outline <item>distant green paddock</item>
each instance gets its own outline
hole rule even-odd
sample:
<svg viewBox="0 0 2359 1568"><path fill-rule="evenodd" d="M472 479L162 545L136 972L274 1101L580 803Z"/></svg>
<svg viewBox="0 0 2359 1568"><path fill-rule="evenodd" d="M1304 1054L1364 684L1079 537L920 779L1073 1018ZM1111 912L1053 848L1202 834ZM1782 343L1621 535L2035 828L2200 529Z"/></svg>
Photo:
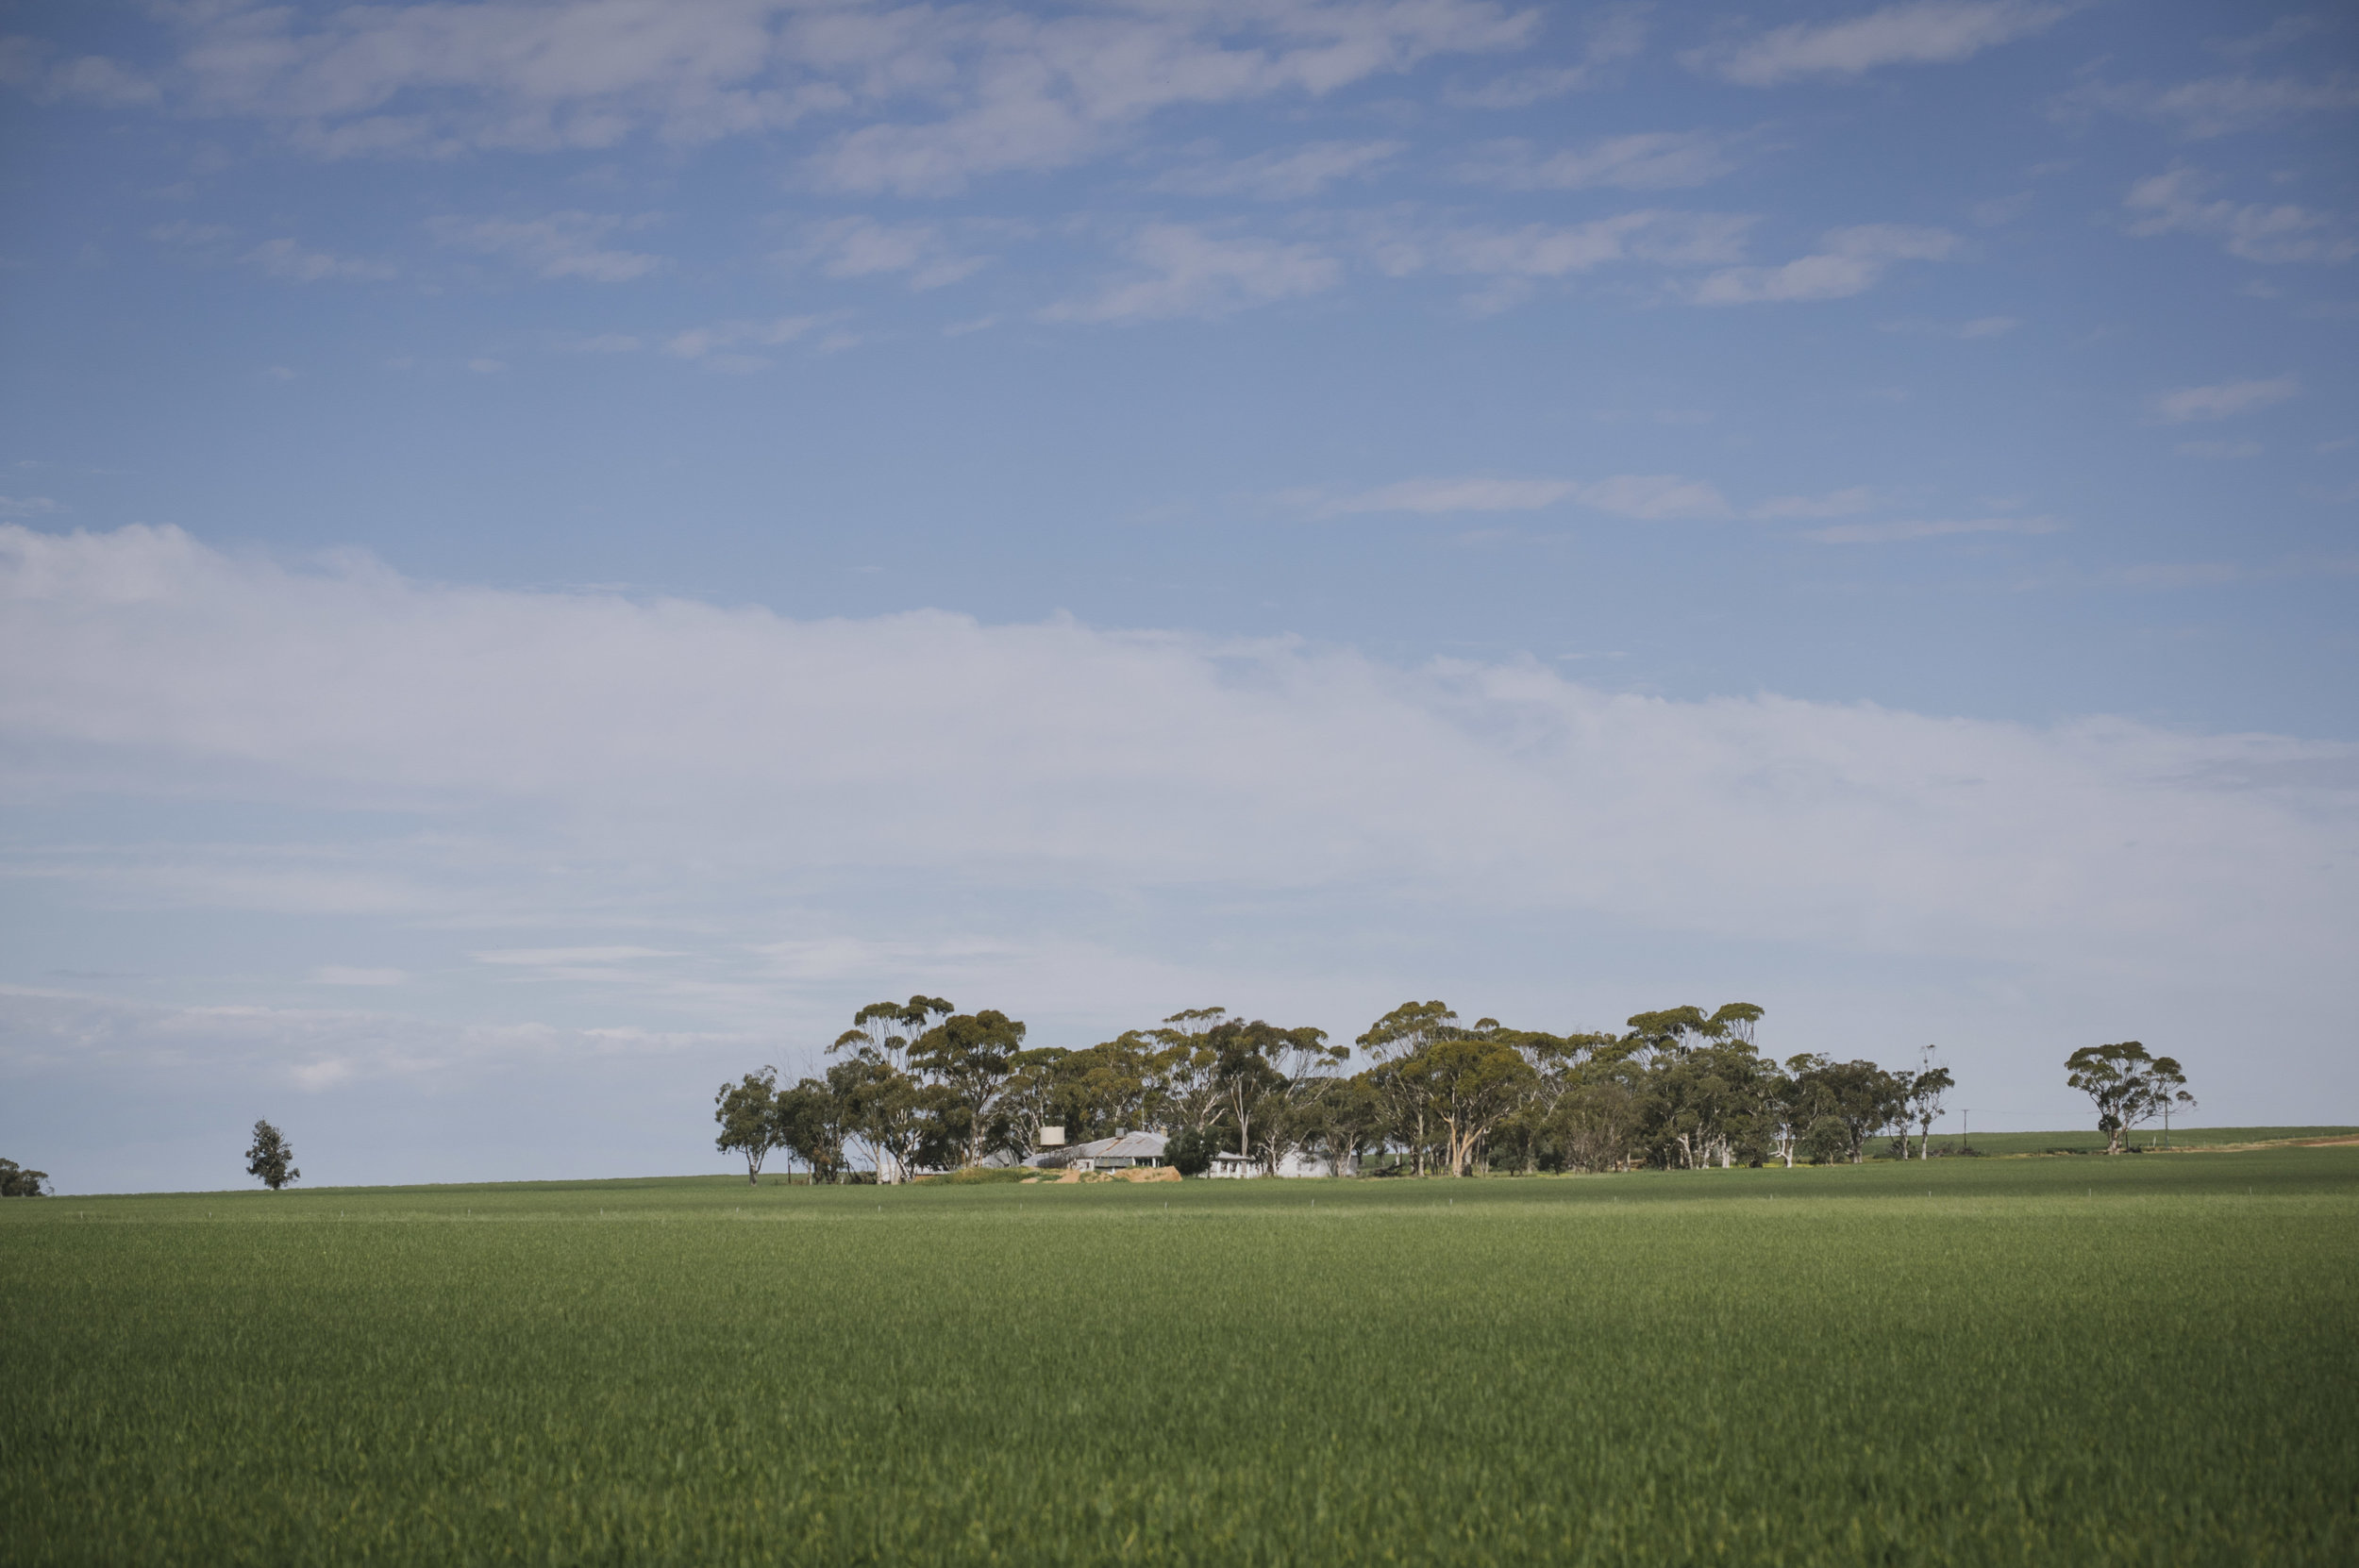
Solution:
<svg viewBox="0 0 2359 1568"><path fill-rule="evenodd" d="M0 1559L15 1563L1046 1564L2219 1564L2359 1562L2359 1146L2106 1159L2008 1159L1541 1179L817 1189L721 1178L0 1202L0 1295L9 1329L0 1387Z"/></svg>
<svg viewBox="0 0 2359 1568"><path fill-rule="evenodd" d="M2092 1129L2039 1132L1973 1132L1968 1140L1956 1133L1935 1133L1931 1143L1935 1153L1955 1152L1964 1142L1983 1155L2051 1154L2105 1154L2107 1136ZM2318 1126L2315 1127L2172 1127L2167 1134L2170 1150L2200 1150L2249 1144L2289 1143L2302 1140L2359 1137L2359 1126ZM2142 1152L2158 1146L2166 1135L2159 1126L2135 1128L2129 1143ZM1878 1140L1876 1147L1882 1153L1889 1140Z"/></svg>

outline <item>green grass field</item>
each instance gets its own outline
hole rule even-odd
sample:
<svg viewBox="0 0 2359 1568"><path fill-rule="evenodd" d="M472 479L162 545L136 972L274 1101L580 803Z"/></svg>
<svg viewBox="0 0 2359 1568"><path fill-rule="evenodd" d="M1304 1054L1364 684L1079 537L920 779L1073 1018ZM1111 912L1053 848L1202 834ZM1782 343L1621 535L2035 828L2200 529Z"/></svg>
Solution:
<svg viewBox="0 0 2359 1568"><path fill-rule="evenodd" d="M0 1558L18 1563L2350 1563L2359 1554L2359 1146L2103 1159L2006 1159L1579 1178L821 1190L705 1179L0 1203L0 1288L9 1329L0 1407Z"/></svg>
<svg viewBox="0 0 2359 1568"><path fill-rule="evenodd" d="M2172 1150L2213 1149L2264 1143L2359 1136L2359 1126L2317 1126L2314 1127L2226 1127L2173 1128L2167 1134ZM2104 1154L2107 1143L2104 1133L2084 1129L2068 1131L1974 1132L1969 1140L1973 1149L1983 1155L2055 1154ZM2167 1136L2159 1126L2139 1126L2131 1137L2131 1147L2146 1152ZM1934 1150L1956 1149L1964 1140L1952 1133L1935 1135L1932 1142ZM1878 1141L1878 1154L1883 1151L1883 1141Z"/></svg>

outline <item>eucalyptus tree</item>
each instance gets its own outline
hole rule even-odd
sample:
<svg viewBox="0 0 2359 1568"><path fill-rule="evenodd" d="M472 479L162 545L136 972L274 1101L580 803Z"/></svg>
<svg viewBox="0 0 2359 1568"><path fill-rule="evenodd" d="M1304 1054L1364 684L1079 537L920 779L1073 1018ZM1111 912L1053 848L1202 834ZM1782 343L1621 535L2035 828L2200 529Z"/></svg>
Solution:
<svg viewBox="0 0 2359 1568"><path fill-rule="evenodd" d="M993 1133L1000 1147L1020 1159L1039 1150L1042 1127L1051 1126L1065 1127L1068 1139L1081 1130L1076 1124L1083 1120L1072 1090L1072 1062L1084 1053L1059 1047L1032 1047L1018 1052L1009 1060L1010 1074L999 1101L999 1114Z"/></svg>
<svg viewBox="0 0 2359 1568"><path fill-rule="evenodd" d="M1794 1165L1797 1148L1815 1112L1811 1076L1813 1070L1828 1064L1828 1059L1817 1054L1802 1053L1787 1058L1778 1070L1764 1075L1762 1120L1772 1150L1789 1170Z"/></svg>
<svg viewBox="0 0 2359 1568"><path fill-rule="evenodd" d="M1839 1145L1839 1158L1859 1164L1871 1137L1900 1121L1907 1111L1905 1079L1867 1060L1839 1062L1815 1057L1796 1075L1800 1103L1799 1116L1805 1143L1825 1154L1832 1140Z"/></svg>
<svg viewBox="0 0 2359 1568"><path fill-rule="evenodd" d="M783 1142L777 1113L777 1075L775 1067L765 1066L732 1084L724 1081L715 1095L715 1119L722 1128L716 1139L716 1148L724 1152L735 1151L746 1160L749 1184L755 1184L766 1157Z"/></svg>
<svg viewBox="0 0 2359 1568"><path fill-rule="evenodd" d="M2137 1041L2076 1049L2066 1060L2068 1086L2088 1095L2099 1112L2099 1129L2109 1136L2108 1155L2120 1153L2131 1129L2178 1108L2192 1107L2198 1102L2186 1090L2183 1071L2172 1057L2154 1057Z"/></svg>
<svg viewBox="0 0 2359 1568"><path fill-rule="evenodd" d="M1013 1059L1021 1052L1027 1026L994 1009L976 1013L947 1015L910 1043L905 1054L911 1072L929 1077L939 1092L931 1096L935 1140L953 1154L961 1167L978 1165L988 1151L991 1126L1011 1078Z"/></svg>
<svg viewBox="0 0 2359 1568"><path fill-rule="evenodd" d="M907 1054L912 1043L939 1020L954 1013L954 1005L945 999L914 994L904 1003L883 1001L866 1005L856 1011L852 1027L843 1032L828 1049L830 1055L846 1049L876 1057L900 1072L908 1070Z"/></svg>
<svg viewBox="0 0 2359 1568"><path fill-rule="evenodd" d="M1205 1129L1222 1114L1223 1093L1213 1074L1218 1052L1207 1038L1230 1019L1226 1008L1211 1007L1182 1010L1164 1019L1161 1026L1141 1037L1151 1045L1150 1060L1158 1093L1159 1120L1175 1128Z"/></svg>
<svg viewBox="0 0 2359 1568"><path fill-rule="evenodd" d="M1518 1045L1519 1038L1486 1018L1475 1029L1440 1033L1400 1062L1401 1076L1446 1130L1446 1165L1451 1176L1466 1176L1482 1139L1529 1097L1540 1076Z"/></svg>
<svg viewBox="0 0 2359 1568"><path fill-rule="evenodd" d="M1311 1081L1324 1068L1348 1058L1348 1047L1326 1045L1326 1031L1313 1027L1280 1027L1263 1021L1225 1018L1200 1034L1196 1052L1209 1057L1208 1076L1222 1114L1236 1126L1240 1154L1262 1157L1264 1164L1273 1168L1283 1154L1271 1155L1266 1135L1258 1145L1254 1137L1254 1118L1267 1103L1273 1112L1264 1134L1280 1131L1289 1096L1311 1091Z"/></svg>
<svg viewBox="0 0 2359 1568"><path fill-rule="evenodd" d="M825 1085L843 1107L843 1125L848 1139L866 1145L879 1182L894 1183L910 1178L927 1132L929 1098L922 1084L880 1056L864 1051L827 1068Z"/></svg>
<svg viewBox="0 0 2359 1568"><path fill-rule="evenodd" d="M1913 1121L1919 1128L1917 1159L1930 1159L1929 1149L1931 1126L1941 1116L1945 1093L1957 1086L1947 1067L1934 1062L1934 1046L1929 1044L1921 1051L1917 1071L1905 1076L1907 1112L1902 1124L1903 1156L1908 1124Z"/></svg>
<svg viewBox="0 0 2359 1568"><path fill-rule="evenodd" d="M913 1043L937 1021L954 1013L950 1001L919 993L901 1003L880 1000L857 1010L852 1025L828 1046L828 1054L850 1051L852 1059L828 1068L826 1082L845 1102L848 1133L872 1151L879 1182L906 1181L929 1135L928 1116L941 1096L931 1093L909 1060Z"/></svg>
<svg viewBox="0 0 2359 1568"><path fill-rule="evenodd" d="M1405 1002L1385 1014L1353 1042L1374 1063L1367 1076L1372 1086L1386 1098L1396 1139L1403 1143L1420 1176L1425 1174L1429 1142L1427 1128L1430 1110L1424 1084L1404 1066L1433 1042L1455 1033L1457 1013L1439 1000Z"/></svg>
<svg viewBox="0 0 2359 1568"><path fill-rule="evenodd" d="M1693 1005L1636 1014L1628 1019L1625 1041L1649 1058L1674 1058L1716 1045L1732 1043L1751 1050L1757 1026L1765 1010L1750 1003L1728 1003L1708 1015Z"/></svg>
<svg viewBox="0 0 2359 1568"><path fill-rule="evenodd" d="M12 1159L0 1158L0 1197L38 1197L48 1195L43 1185L48 1179L48 1172L22 1167Z"/></svg>
<svg viewBox="0 0 2359 1568"><path fill-rule="evenodd" d="M814 1184L836 1180L845 1167L845 1144L848 1134L848 1108L826 1082L806 1076L791 1088L778 1089L774 1103L774 1120L779 1148L809 1165Z"/></svg>
<svg viewBox="0 0 2359 1568"><path fill-rule="evenodd" d="M1645 1129L1660 1163L1683 1169L1730 1168L1741 1146L1748 1156L1766 1145L1761 1135L1769 1075L1750 1043L1717 1038L1659 1059L1648 1076L1644 1107Z"/></svg>

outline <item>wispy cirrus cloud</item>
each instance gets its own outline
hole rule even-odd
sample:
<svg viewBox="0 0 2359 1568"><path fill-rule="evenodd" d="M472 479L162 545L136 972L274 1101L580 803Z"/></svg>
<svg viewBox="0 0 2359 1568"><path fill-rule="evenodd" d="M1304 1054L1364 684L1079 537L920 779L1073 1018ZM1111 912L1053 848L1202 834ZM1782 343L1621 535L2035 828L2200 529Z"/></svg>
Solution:
<svg viewBox="0 0 2359 1568"><path fill-rule="evenodd" d="M1420 7L1298 4L1255 8L1173 7L1101 15L1050 16L994 8L903 13L912 20L862 66L863 83L909 82L935 112L925 118L886 120L844 132L810 158L811 177L836 188L912 195L948 193L985 175L1069 167L1098 155L1152 114L1181 106L1235 103L1284 94L1315 97L1373 76L1399 73L1436 54L1491 53L1523 44L1538 27L1537 14L1468 0L1438 0Z"/></svg>
<svg viewBox="0 0 2359 1568"><path fill-rule="evenodd" d="M339 965L325 965L312 969L310 977L313 984L344 987L393 987L406 984L410 977L406 972L397 968Z"/></svg>
<svg viewBox="0 0 2359 1568"><path fill-rule="evenodd" d="M306 284L323 281L386 281L399 275L400 269L388 260L341 255L307 244L292 237L280 236L246 247L235 227L223 224L178 220L147 228L146 238L187 259L208 265L243 264L279 281Z"/></svg>
<svg viewBox="0 0 2359 1568"><path fill-rule="evenodd" d="M451 157L472 151L544 152L607 149L647 136L677 147L786 130L813 121L837 125L802 162L807 177L842 190L940 194L991 174L1066 168L1119 147L1137 125L1166 110L1288 97L1311 101L1371 78L1398 75L1435 56L1478 56L1516 49L1537 36L1539 15L1486 0L1431 0L1408 7L1354 0L1295 0L1257 8L1154 3L1057 13L1000 2L841 8L772 0L661 6L483 0L320 8L212 5L167 10L179 37L169 65L142 74L98 56L61 61L28 43L0 54L0 76L45 97L166 106L198 117L258 120L317 158Z"/></svg>
<svg viewBox="0 0 2359 1568"><path fill-rule="evenodd" d="M1991 315L1958 321L1947 321L1923 318L1911 318L1879 324L1879 330L1895 333L1949 338L1964 342L1999 337L2011 332L2022 325L2020 318L2003 315Z"/></svg>
<svg viewBox="0 0 2359 1568"><path fill-rule="evenodd" d="M1876 509L1886 503L1883 492L1871 487L1848 488L1816 495L1792 495L1773 498L1749 508L1747 516L1764 520L1815 519L1852 515Z"/></svg>
<svg viewBox="0 0 2359 1568"><path fill-rule="evenodd" d="M1286 242L1247 235L1222 235L1189 224L1150 223L1129 237L1122 246L1132 271L1091 294L1053 304L1038 313L1046 321L1114 324L1178 318L1214 319L1255 307L1322 292L1342 281L1342 263L1310 244Z"/></svg>
<svg viewBox="0 0 2359 1568"><path fill-rule="evenodd" d="M1803 79L1853 76L1888 65L1951 63L1970 58L1983 50L2044 32L2068 14L2073 7L2019 0L1917 0L1837 22L1792 24L1759 33L1733 31L1681 58L1689 67L1744 86L1771 87Z"/></svg>
<svg viewBox="0 0 2359 1568"><path fill-rule="evenodd" d="M610 235L647 227L653 220L564 210L533 218L438 216L428 221L428 232L443 245L504 259L539 277L618 284L643 278L664 265L662 257L606 246Z"/></svg>
<svg viewBox="0 0 2359 1568"><path fill-rule="evenodd" d="M1844 524L1805 531L1801 537L1823 544L1871 544L1902 542L1957 536L1999 534L2039 535L2060 532L2066 525L2055 519L2044 517L2000 516L1981 518L1929 521L1899 521L1865 524Z"/></svg>
<svg viewBox="0 0 2359 1568"><path fill-rule="evenodd" d="M1566 503L1637 520L1793 520L1850 516L1885 505L1884 493L1871 487L1851 487L1821 493L1777 496L1741 509L1732 505L1718 487L1710 481L1673 475L1622 475L1598 480L1483 475L1417 478L1354 492L1304 488L1280 493L1280 502L1319 518L1381 512L1409 512L1431 515L1536 510Z"/></svg>
<svg viewBox="0 0 2359 1568"><path fill-rule="evenodd" d="M2220 419L2283 403L2299 394L2299 377L2287 375L2265 379L2247 379L2177 389L2156 394L2149 400L2152 417L2163 423L2176 424Z"/></svg>
<svg viewBox="0 0 2359 1568"><path fill-rule="evenodd" d="M1662 190L1703 185L1736 169L1735 140L1717 132L1699 131L1637 133L1606 138L1567 148L1544 150L1526 141L1511 140L1488 143L1459 168L1459 176L1470 182L1520 190L1570 190L1605 187L1631 190Z"/></svg>
<svg viewBox="0 0 2359 1568"><path fill-rule="evenodd" d="M2178 232L2219 238L2231 255L2264 264L2338 263L2359 257L2359 240L2348 219L2290 204L2240 203L2227 199L2206 199L2221 181L2204 171L2182 166L2133 183L2122 203L2133 215L2127 230L2141 238Z"/></svg>
<svg viewBox="0 0 2359 1568"><path fill-rule="evenodd" d="M1311 196L1340 181L1370 179L1399 155L1408 144L1395 140L1330 141L1263 152L1230 161L1196 164L1172 171L1154 180L1152 189L1177 193L1211 196L1240 195L1265 201L1293 201Z"/></svg>
<svg viewBox="0 0 2359 1568"><path fill-rule="evenodd" d="M2298 117L2349 112L2359 108L2359 75L2337 71L2322 77L2256 76L2242 73L2207 77L2167 86L2146 83L2086 83L2065 96L2060 107L2064 113L2097 108L2163 123L2189 141L2206 140L2276 125Z"/></svg>
<svg viewBox="0 0 2359 1568"><path fill-rule="evenodd" d="M114 58L98 55L65 56L37 39L17 36L0 38L0 85L25 91L38 103L77 102L109 108L125 108L159 103L163 93L153 77Z"/></svg>
<svg viewBox="0 0 2359 1568"><path fill-rule="evenodd" d="M1648 5L1610 6L1589 14L1588 30L1579 58L1570 64L1531 65L1500 73L1477 82L1455 82L1444 92L1445 100L1456 107L1498 109L1519 108L1554 97L1608 85L1621 75L1615 68L1642 54L1646 45Z"/></svg>
<svg viewBox="0 0 2359 1568"><path fill-rule="evenodd" d="M1874 288L1893 263L1905 260L1940 260L1956 251L1958 238L1943 229L1890 225L1868 225L1834 230L1823 235L1819 251L1780 265L1732 268L1712 274L1696 285L1689 296L1695 304L1713 306L1819 301L1849 297Z"/></svg>
<svg viewBox="0 0 2359 1568"><path fill-rule="evenodd" d="M285 281L310 283L326 280L356 281L383 281L397 276L398 269L389 262L343 256L305 246L290 237L269 240L240 256L239 259L262 271L266 275Z"/></svg>
<svg viewBox="0 0 2359 1568"><path fill-rule="evenodd" d="M835 318L827 314L811 314L757 320L730 320L673 332L661 340L662 351L673 358L692 361L712 370L740 372L768 369L774 361L768 355L749 351L779 347L804 339Z"/></svg>
<svg viewBox="0 0 2359 1568"><path fill-rule="evenodd" d="M966 252L940 225L919 222L887 223L862 215L819 222L806 227L799 243L776 258L793 264L814 266L827 276L843 279L891 275L904 278L911 290L924 292L961 281L990 264L992 257Z"/></svg>
<svg viewBox="0 0 2359 1568"><path fill-rule="evenodd" d="M1755 220L1748 216L1644 209L1572 225L1530 224L1510 227L1445 223L1418 223L1389 216L1362 229L1358 239L1376 267L1389 276L1403 277L1429 273L1485 280L1485 286L1465 302L1479 312L1504 309L1528 299L1538 284L1574 277L1601 267L1634 265L1679 269L1722 264L1743 258L1747 234Z"/></svg>
<svg viewBox="0 0 2359 1568"><path fill-rule="evenodd" d="M1710 482L1673 475L1623 475L1595 481L1483 476L1410 479L1358 492L1293 491L1280 495L1280 501L1317 519L1393 511L1429 515L1535 510L1565 503L1642 520L1720 518L1732 515L1725 497Z"/></svg>

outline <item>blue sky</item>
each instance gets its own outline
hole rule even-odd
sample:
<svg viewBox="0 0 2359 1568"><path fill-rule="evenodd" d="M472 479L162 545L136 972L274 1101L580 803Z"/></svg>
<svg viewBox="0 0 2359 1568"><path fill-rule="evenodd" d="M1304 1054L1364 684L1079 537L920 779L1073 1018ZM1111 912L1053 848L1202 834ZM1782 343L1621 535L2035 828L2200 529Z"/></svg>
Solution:
<svg viewBox="0 0 2359 1568"><path fill-rule="evenodd" d="M1992 1126L2063 1123L2062 1056L2131 1035L2186 1059L2212 1120L2359 1120L2359 1076L2339 1049L2358 925L2359 25L2329 7L1991 3L1716 6L478 4L273 7L0 5L0 1149L86 1189L226 1184L254 1115L287 1124L316 1180L703 1169L710 1083L764 1059L802 1071L857 1004L918 989L1020 1014L1065 1045L1214 1002L1348 1036L1407 995L1554 1028L1744 995L1771 1009L1765 1045L1900 1058L1937 1041Z"/></svg>

